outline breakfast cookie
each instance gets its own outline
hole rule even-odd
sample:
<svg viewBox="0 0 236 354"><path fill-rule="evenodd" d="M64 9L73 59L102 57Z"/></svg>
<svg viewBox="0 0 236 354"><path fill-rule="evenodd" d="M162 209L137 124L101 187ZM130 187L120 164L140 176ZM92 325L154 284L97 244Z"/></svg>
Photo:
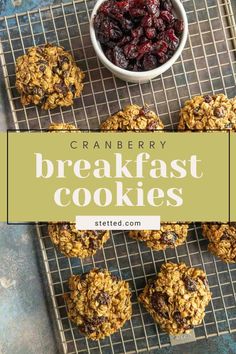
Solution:
<svg viewBox="0 0 236 354"><path fill-rule="evenodd" d="M30 48L25 55L18 57L16 63L16 87L21 95L21 102L23 106L31 104L39 105L44 109L52 109L61 106L72 106L74 98L79 97L83 88L82 81L84 77L84 73L78 68L71 54L65 51L63 47L56 46L48 43L42 46L38 46Z"/></svg>
<svg viewBox="0 0 236 354"><path fill-rule="evenodd" d="M77 325L80 332L90 339L95 340L103 339L117 331L124 325L126 321L130 319L132 314L131 293L128 282L121 280L115 276L114 276L106 269L94 269L81 275L74 275L69 278L69 287L70 291L64 295L67 307L68 315L69 319Z"/></svg>
<svg viewBox="0 0 236 354"><path fill-rule="evenodd" d="M200 269L189 267L183 263L176 264L172 263L166 263L161 266L160 272L157 275L155 280L147 284L142 292L139 296L139 300L151 315L156 323L165 331L172 335L176 335L186 333L194 326L199 325L203 320L205 313L205 308L208 304L211 298L211 295L205 273Z"/></svg>
<svg viewBox="0 0 236 354"><path fill-rule="evenodd" d="M60 251L68 257L75 257L84 258L89 257L95 254L97 250L102 248L103 244L108 240L110 236L110 232L107 230L77 230L74 223L64 222L57 223L48 223L48 229L49 235L54 245L56 245Z"/></svg>
<svg viewBox="0 0 236 354"><path fill-rule="evenodd" d="M119 111L108 118L101 124L101 130L121 131L136 130L146 130L150 131L161 130L165 127L164 126L161 120L157 114L152 111L151 112L146 104L143 108L134 104L132 105L127 105L123 110Z"/></svg>
<svg viewBox="0 0 236 354"><path fill-rule="evenodd" d="M130 231L129 236L137 240L142 241L146 244L146 246L152 249L157 251L161 250L165 250L167 248L173 248L182 244L186 241L189 225L181 223L162 223L160 230L140 230Z"/></svg>
<svg viewBox="0 0 236 354"><path fill-rule="evenodd" d="M203 236L209 240L208 250L218 257L223 261L227 263L236 263L236 222L232 222L230 223L203 223L202 226Z"/></svg>
<svg viewBox="0 0 236 354"><path fill-rule="evenodd" d="M76 126L72 124L62 123L51 123L48 129L53 132L54 131L67 131L71 132L69 131L74 130L76 129Z"/></svg>
<svg viewBox="0 0 236 354"><path fill-rule="evenodd" d="M236 97L232 99L228 99L224 94L217 94L219 95L214 95L196 96L191 99L186 101L183 107L180 112L180 119L178 127L179 130L198 130L229 129L236 130Z"/></svg>

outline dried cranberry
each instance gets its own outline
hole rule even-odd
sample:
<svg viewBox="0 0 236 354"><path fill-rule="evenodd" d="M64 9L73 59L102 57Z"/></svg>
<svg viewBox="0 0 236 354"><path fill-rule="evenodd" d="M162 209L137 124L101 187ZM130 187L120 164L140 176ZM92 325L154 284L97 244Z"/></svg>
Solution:
<svg viewBox="0 0 236 354"><path fill-rule="evenodd" d="M140 109L139 114L145 116L150 112L149 106L147 104L145 105Z"/></svg>
<svg viewBox="0 0 236 354"><path fill-rule="evenodd" d="M157 126L157 124L158 122L154 120L152 120L152 121L148 123L147 128L148 131L151 131L156 130Z"/></svg>
<svg viewBox="0 0 236 354"><path fill-rule="evenodd" d="M108 293L104 291L102 291L97 295L96 300L102 305L108 305L110 301L110 297Z"/></svg>
<svg viewBox="0 0 236 354"><path fill-rule="evenodd" d="M214 116L218 118L223 118L225 115L225 111L223 107L216 107L214 110Z"/></svg>
<svg viewBox="0 0 236 354"><path fill-rule="evenodd" d="M144 16L141 22L141 26L145 28L148 27L152 27L153 23L153 21L152 16L148 15L147 15L145 16Z"/></svg>
<svg viewBox="0 0 236 354"><path fill-rule="evenodd" d="M162 18L158 17L153 17L153 24L155 28L159 31L163 31L162 32L164 31L166 27L164 22Z"/></svg>
<svg viewBox="0 0 236 354"><path fill-rule="evenodd" d="M152 39L156 37L156 29L152 27L150 28L146 28L145 31L146 36L148 39Z"/></svg>
<svg viewBox="0 0 236 354"><path fill-rule="evenodd" d="M136 46L132 44L128 44L124 46L123 50L125 55L127 59L135 59L138 55L138 51Z"/></svg>
<svg viewBox="0 0 236 354"><path fill-rule="evenodd" d="M40 64L39 69L42 73L46 70L46 66L45 65L41 65Z"/></svg>
<svg viewBox="0 0 236 354"><path fill-rule="evenodd" d="M231 238L231 236L226 232L225 231L221 237L221 240L230 240Z"/></svg>
<svg viewBox="0 0 236 354"><path fill-rule="evenodd" d="M90 272L85 272L80 275L80 280L86 280L87 276L89 273Z"/></svg>
<svg viewBox="0 0 236 354"><path fill-rule="evenodd" d="M168 318L169 318L168 312L166 311L166 307L168 304L168 295L164 293L159 292L155 292L152 294L151 301L152 306L156 313L158 313L161 317Z"/></svg>
<svg viewBox="0 0 236 354"><path fill-rule="evenodd" d="M138 39L143 35L144 31L142 27L140 27L142 26L138 27L135 29L131 31L131 34L133 38L138 38Z"/></svg>
<svg viewBox="0 0 236 354"><path fill-rule="evenodd" d="M122 38L122 32L118 25L111 21L112 20L107 20L105 21L104 21L101 27L102 34L108 41L113 40L117 40L121 38Z"/></svg>
<svg viewBox="0 0 236 354"><path fill-rule="evenodd" d="M74 94L76 90L76 89L75 85L71 84L70 83L69 88L70 92Z"/></svg>
<svg viewBox="0 0 236 354"><path fill-rule="evenodd" d="M179 35L182 34L182 33L184 29L184 25L183 20L176 19L174 23L174 28L175 32Z"/></svg>
<svg viewBox="0 0 236 354"><path fill-rule="evenodd" d="M100 7L99 12L100 10L100 13L109 15L108 14L110 13L111 9L111 2L109 1L105 1Z"/></svg>
<svg viewBox="0 0 236 354"><path fill-rule="evenodd" d="M179 44L179 40L177 37L176 41L170 41L169 45L169 49L173 51L174 51L178 48Z"/></svg>
<svg viewBox="0 0 236 354"><path fill-rule="evenodd" d="M93 250L97 250L99 248L99 244L97 240L93 238L89 238L89 248Z"/></svg>
<svg viewBox="0 0 236 354"><path fill-rule="evenodd" d="M156 54L161 56L162 54L167 52L168 48L168 44L163 40L160 40L153 44L152 49L153 52L156 52Z"/></svg>
<svg viewBox="0 0 236 354"><path fill-rule="evenodd" d="M196 117L199 113L200 107L198 106L199 107L195 107L193 111L193 113Z"/></svg>
<svg viewBox="0 0 236 354"><path fill-rule="evenodd" d="M67 230L70 229L70 223L63 223L59 224L59 229L63 231L63 230Z"/></svg>
<svg viewBox="0 0 236 354"><path fill-rule="evenodd" d="M120 24L121 26L124 31L128 31L132 29L133 28L133 24L131 20L124 18L121 20L120 19Z"/></svg>
<svg viewBox="0 0 236 354"><path fill-rule="evenodd" d="M124 12L130 11L129 10L130 6L129 1L124 1L120 0L122 1L116 1L116 5L119 10L119 11Z"/></svg>
<svg viewBox="0 0 236 354"><path fill-rule="evenodd" d="M183 319L179 311L176 311L173 315L173 317L177 324L181 326L186 323L186 319L184 317Z"/></svg>
<svg viewBox="0 0 236 354"><path fill-rule="evenodd" d="M117 46L116 46L113 51L114 59L114 64L121 68L126 69L128 65L128 60L126 59L124 54L123 49Z"/></svg>
<svg viewBox="0 0 236 354"><path fill-rule="evenodd" d="M206 288L209 288L209 286L206 276L201 276L198 278L202 281Z"/></svg>
<svg viewBox="0 0 236 354"><path fill-rule="evenodd" d="M162 11L160 13L160 17L167 23L169 23L167 24L173 23L174 19L174 16L168 11Z"/></svg>
<svg viewBox="0 0 236 354"><path fill-rule="evenodd" d="M111 276L112 281L117 282L120 280L119 277L113 274Z"/></svg>
<svg viewBox="0 0 236 354"><path fill-rule="evenodd" d="M91 333L95 332L100 325L108 319L104 316L99 316L101 317L85 318L84 320L84 324L79 326L79 328L81 332L86 334L87 333Z"/></svg>
<svg viewBox="0 0 236 354"><path fill-rule="evenodd" d="M64 95L66 95L67 94L69 90L67 86L62 82L61 82L59 83L58 83L54 85L54 90L55 88L56 92L61 93Z"/></svg>
<svg viewBox="0 0 236 354"><path fill-rule="evenodd" d="M213 100L212 97L213 96L207 95L204 96L204 101L207 103L209 103Z"/></svg>
<svg viewBox="0 0 236 354"><path fill-rule="evenodd" d="M36 51L37 53L42 55L43 53L43 47L36 47Z"/></svg>
<svg viewBox="0 0 236 354"><path fill-rule="evenodd" d="M178 38L175 34L174 30L173 29L169 29L165 32L166 34L166 38L167 38L171 41L177 41L178 39Z"/></svg>
<svg viewBox="0 0 236 354"><path fill-rule="evenodd" d="M112 62L114 62L113 50L111 49L107 49L105 52L105 54L109 61L110 60Z"/></svg>
<svg viewBox="0 0 236 354"><path fill-rule="evenodd" d="M146 11L144 9L136 8L131 8L129 11L130 16L133 17L141 17L146 15Z"/></svg>
<svg viewBox="0 0 236 354"><path fill-rule="evenodd" d="M167 232L163 232L161 236L160 241L164 244L171 246L174 245L177 239L178 238L176 233L172 231L165 231Z"/></svg>
<svg viewBox="0 0 236 354"><path fill-rule="evenodd" d="M168 59L170 59L174 54L174 50L168 50L167 53Z"/></svg>
<svg viewBox="0 0 236 354"><path fill-rule="evenodd" d="M69 63L70 60L69 59L67 56L63 56L59 57L59 59L61 63L61 64L68 63Z"/></svg>
<svg viewBox="0 0 236 354"><path fill-rule="evenodd" d="M160 0L146 0L145 4L146 4L147 9L150 14L153 15L159 16L160 10Z"/></svg>
<svg viewBox="0 0 236 354"><path fill-rule="evenodd" d="M142 65L138 62L137 63L133 65L133 71L138 71L139 72L143 71L143 69Z"/></svg>
<svg viewBox="0 0 236 354"><path fill-rule="evenodd" d="M196 281L189 277L190 276L185 276L183 280L185 285L186 289L191 292L197 291L197 285Z"/></svg>
<svg viewBox="0 0 236 354"><path fill-rule="evenodd" d="M117 45L122 47L123 46L126 44L131 42L132 40L131 36L124 36L117 44Z"/></svg>
<svg viewBox="0 0 236 354"><path fill-rule="evenodd" d="M167 10L167 11L171 12L173 7L171 0L161 0L161 4L160 5L163 10Z"/></svg>
<svg viewBox="0 0 236 354"><path fill-rule="evenodd" d="M138 58L141 59L144 55L144 54L149 52L152 46L151 42L149 41L147 41L145 42L138 47L138 51L139 53Z"/></svg>
<svg viewBox="0 0 236 354"><path fill-rule="evenodd" d="M161 53L161 55L159 57L159 63L162 64L163 64L169 60L169 58L167 54L163 53Z"/></svg>
<svg viewBox="0 0 236 354"><path fill-rule="evenodd" d="M147 54L144 56L143 63L144 70L151 70L155 69L158 65L157 57L151 54Z"/></svg>
<svg viewBox="0 0 236 354"><path fill-rule="evenodd" d="M90 232L99 239L101 239L103 237L104 233L104 231L102 230L91 230Z"/></svg>
<svg viewBox="0 0 236 354"><path fill-rule="evenodd" d="M32 91L33 95L42 96L43 96L44 92L42 88L38 87L34 87L33 89L33 93Z"/></svg>

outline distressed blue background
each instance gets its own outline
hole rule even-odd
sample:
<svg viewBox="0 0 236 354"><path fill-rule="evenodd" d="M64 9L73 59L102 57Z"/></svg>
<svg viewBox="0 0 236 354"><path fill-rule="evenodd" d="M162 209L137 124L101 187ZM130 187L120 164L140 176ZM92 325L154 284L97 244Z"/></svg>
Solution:
<svg viewBox="0 0 236 354"><path fill-rule="evenodd" d="M38 253L38 244L34 227L30 226L8 226L5 224L0 224L0 354L58 354L62 353L53 311L41 257ZM178 346L151 352L151 354L157 353L164 354L211 354L236 354L236 334L212 338L207 341L204 340L182 346ZM46 6L52 4L60 3L60 1L40 0L18 0L19 6L12 5L17 1L9 0L0 0L0 15L9 15L18 12L28 11L38 7ZM0 87L1 91L0 100L0 131L6 128L6 120L10 114L8 107L5 103L4 87L1 77L1 70L0 73ZM231 0L235 10L236 12L236 0Z"/></svg>

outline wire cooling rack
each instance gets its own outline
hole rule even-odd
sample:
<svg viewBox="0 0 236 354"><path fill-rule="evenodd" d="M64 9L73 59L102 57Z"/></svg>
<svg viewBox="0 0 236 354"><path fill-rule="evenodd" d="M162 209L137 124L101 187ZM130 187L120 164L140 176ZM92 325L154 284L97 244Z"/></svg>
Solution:
<svg viewBox="0 0 236 354"><path fill-rule="evenodd" d="M50 121L74 123L81 128L98 128L100 122L108 116L130 102L140 104L147 103L158 112L167 127L176 127L178 120L178 111L185 100L192 95L224 92L230 97L235 96L236 41L235 24L230 0L183 0L189 22L189 38L181 57L166 73L146 84L128 84L113 77L111 73L100 64L91 45L89 34L89 17L95 1L76 1L33 11L0 19L1 56L3 71L13 119L8 126L22 129L47 128ZM207 242L202 238L200 225L192 224L189 231L188 242L176 249L163 252L153 252L142 244L131 239L123 232L115 232L103 249L94 257L81 261L77 259L67 259L53 247L48 236L46 226L36 225L54 307L63 346L64 353L126 353L149 352L158 348L162 348L170 345L170 337L158 329L150 316L137 301L137 295L149 278L154 276L164 261L183 261L190 265L203 268L206 272L213 296L202 325L196 327L194 331L196 340L236 331L236 301L235 296L236 274L236 265L226 265L207 252ZM84 338L67 318L65 305L61 294L67 290L67 280L70 275L86 271L94 267L106 267L129 282L133 293L133 318L118 332L101 342L93 342ZM34 106L22 107L19 96L15 88L15 59L33 45L43 44L47 41L60 44L73 53L78 65L86 74L83 96L76 100L74 107L44 111Z"/></svg>

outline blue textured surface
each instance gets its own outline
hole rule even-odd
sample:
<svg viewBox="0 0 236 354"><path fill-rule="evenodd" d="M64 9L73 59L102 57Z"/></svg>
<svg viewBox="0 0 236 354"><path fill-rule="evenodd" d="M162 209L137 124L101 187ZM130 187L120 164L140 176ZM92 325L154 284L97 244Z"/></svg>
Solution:
<svg viewBox="0 0 236 354"><path fill-rule="evenodd" d="M50 322L50 317L47 313L47 306L46 299L50 297L45 292L45 288L44 284L41 280L40 268L37 261L34 228L29 226L9 226L5 224L0 224L0 232L1 236L0 247L0 257L1 261L0 276L0 312L1 316L0 327L0 353L5 354L30 354L36 353L41 354L46 353L50 354L58 353L53 333L53 327Z"/></svg>
<svg viewBox="0 0 236 354"><path fill-rule="evenodd" d="M5 224L0 224L0 258L1 262L0 271L0 354L58 354L62 353L59 342L58 334L46 281L46 277L40 255L37 253L38 245L36 238L36 233L34 227L26 226L9 226ZM208 341L204 340L189 344L149 352L152 354L156 353L165 354L236 354L236 334L210 338ZM0 15L9 15L18 12L26 11L42 6L59 3L61 1L29 0L22 0L20 6L16 7L13 6L14 1L10 0L0 0ZM1 89L0 102L0 130L5 130L6 126L5 121L10 113L4 101L5 97ZM236 0L232 0L232 4L236 7ZM0 80L0 88L3 88L3 84Z"/></svg>

